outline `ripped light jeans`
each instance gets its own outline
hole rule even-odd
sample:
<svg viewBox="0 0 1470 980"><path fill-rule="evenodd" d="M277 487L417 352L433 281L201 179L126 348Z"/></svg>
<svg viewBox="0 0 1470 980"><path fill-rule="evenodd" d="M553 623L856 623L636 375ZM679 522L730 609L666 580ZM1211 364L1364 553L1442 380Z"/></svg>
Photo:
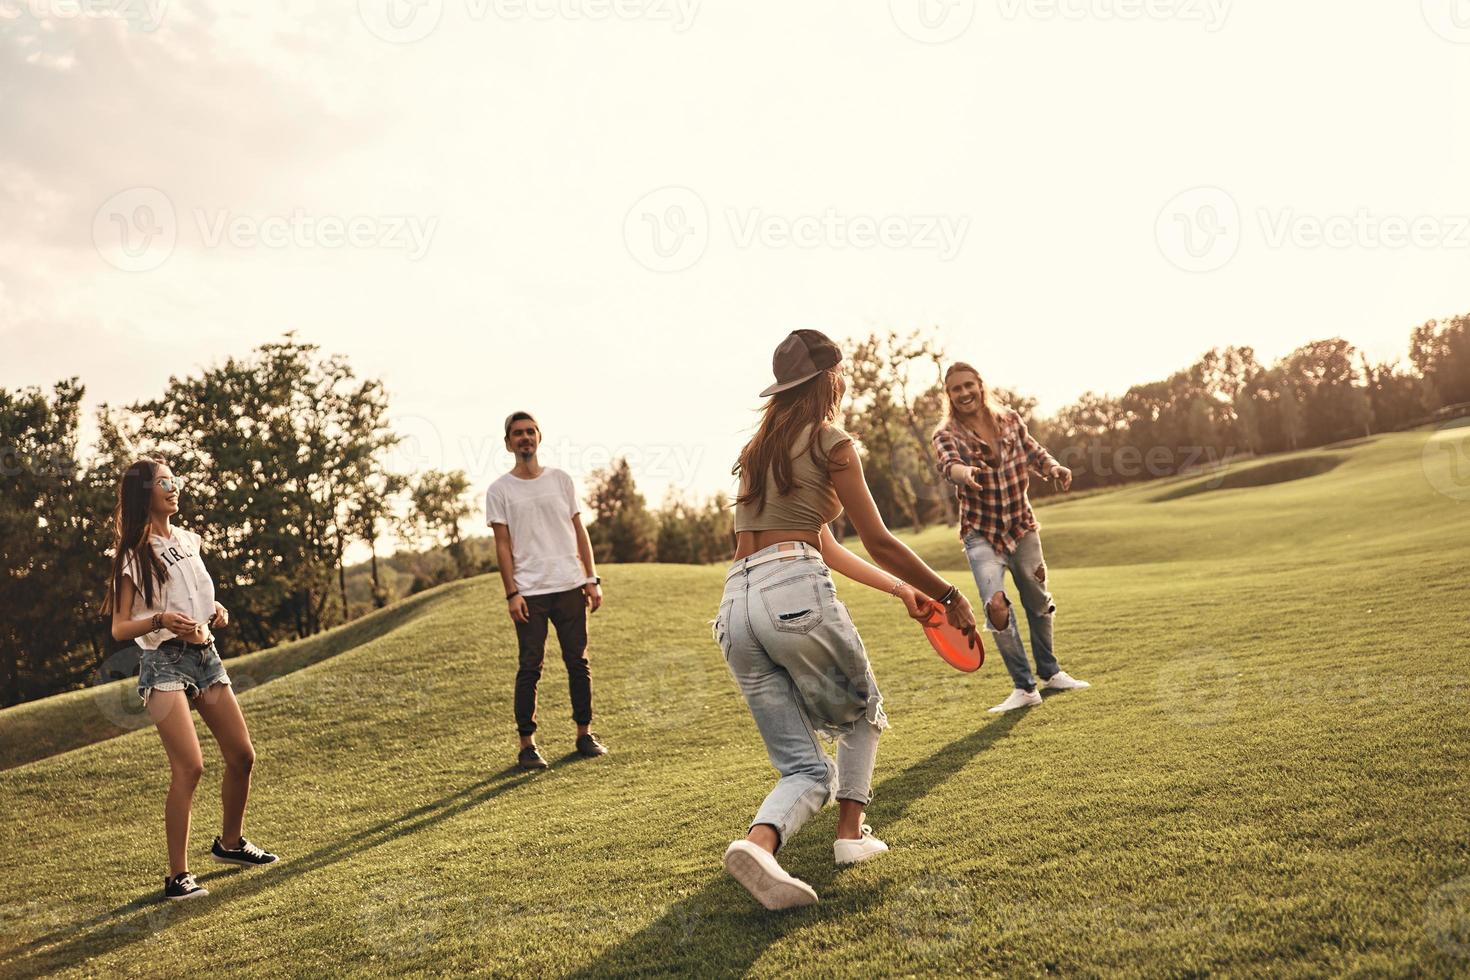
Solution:
<svg viewBox="0 0 1470 980"><path fill-rule="evenodd" d="M979 590L981 602L987 605L997 592L1004 592L1004 573L1009 570L1028 620L1032 651L1040 679L1045 681L1061 670L1053 652L1053 619L1055 604L1045 584L1045 568L1039 532L1033 530L1020 539L1014 552L1008 556L999 554L985 537L972 533L964 538L966 555ZM993 636L1015 687L1029 691L1036 689L1037 677L1032 674L1021 638L1013 605L1006 595L1008 625L1002 630L995 629L987 608L981 616L986 628Z"/></svg>
<svg viewBox="0 0 1470 980"><path fill-rule="evenodd" d="M773 825L783 844L813 815L835 798L867 804L871 799L871 783L880 731L888 726L877 685L861 640L844 605L837 599L831 576L817 549L800 542L774 545L731 564L713 631L766 745L768 756L780 777L750 823ZM836 740L836 764L818 744L819 730Z"/></svg>

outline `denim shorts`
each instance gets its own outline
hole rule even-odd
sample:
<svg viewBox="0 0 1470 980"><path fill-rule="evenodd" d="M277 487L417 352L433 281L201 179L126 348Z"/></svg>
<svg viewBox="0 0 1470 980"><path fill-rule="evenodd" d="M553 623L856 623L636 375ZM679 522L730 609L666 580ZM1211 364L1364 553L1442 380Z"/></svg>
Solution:
<svg viewBox="0 0 1470 980"><path fill-rule="evenodd" d="M206 649L197 650L174 644L166 644L155 650L141 650L138 692L146 705L150 691L184 691L191 700L198 697L201 692L218 683L231 684L230 679L212 642Z"/></svg>

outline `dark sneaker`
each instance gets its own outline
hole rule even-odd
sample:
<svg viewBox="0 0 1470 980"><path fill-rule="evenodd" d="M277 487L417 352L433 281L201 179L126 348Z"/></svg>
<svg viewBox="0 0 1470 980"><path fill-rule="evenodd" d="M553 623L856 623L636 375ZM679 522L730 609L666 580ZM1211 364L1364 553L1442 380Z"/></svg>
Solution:
<svg viewBox="0 0 1470 980"><path fill-rule="evenodd" d="M599 741L595 734L589 733L578 737L576 741L576 749L579 754L585 757L597 757L608 753L607 747Z"/></svg>
<svg viewBox="0 0 1470 980"><path fill-rule="evenodd" d="M197 883L193 874L186 871L165 880L164 895L166 899L176 901L208 896L208 891Z"/></svg>
<svg viewBox="0 0 1470 980"><path fill-rule="evenodd" d="M518 758L518 767L523 770L543 770L549 768L546 760L541 754L536 746L532 745L521 749Z"/></svg>
<svg viewBox="0 0 1470 980"><path fill-rule="evenodd" d="M265 866L277 862L278 856L263 850L242 837L240 847L236 849L223 848L221 838L216 836L211 851L211 858L214 862L249 867Z"/></svg>

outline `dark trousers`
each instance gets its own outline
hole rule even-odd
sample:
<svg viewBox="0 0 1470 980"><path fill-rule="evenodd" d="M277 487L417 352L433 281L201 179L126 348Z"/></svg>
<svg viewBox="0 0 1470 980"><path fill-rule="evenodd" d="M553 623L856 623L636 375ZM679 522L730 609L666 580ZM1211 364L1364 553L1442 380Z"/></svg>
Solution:
<svg viewBox="0 0 1470 980"><path fill-rule="evenodd" d="M525 597L529 614L528 623L515 622L519 648L519 667L516 675L514 708L519 735L526 736L536 732L537 685L541 675L549 623L554 626L567 670L574 722L579 725L591 724L592 716L592 700L590 667L586 654L587 638L586 600L581 587L563 592Z"/></svg>

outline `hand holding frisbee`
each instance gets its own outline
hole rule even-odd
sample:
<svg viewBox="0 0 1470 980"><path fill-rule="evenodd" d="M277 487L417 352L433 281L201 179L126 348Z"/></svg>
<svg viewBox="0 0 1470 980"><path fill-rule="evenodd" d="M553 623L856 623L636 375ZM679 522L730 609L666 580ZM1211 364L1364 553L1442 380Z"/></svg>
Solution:
<svg viewBox="0 0 1470 980"><path fill-rule="evenodd" d="M974 672L984 663L984 648L977 627L965 632L949 624L942 604L931 599L927 607L928 616L921 621L926 637L939 656L952 666L963 672Z"/></svg>

